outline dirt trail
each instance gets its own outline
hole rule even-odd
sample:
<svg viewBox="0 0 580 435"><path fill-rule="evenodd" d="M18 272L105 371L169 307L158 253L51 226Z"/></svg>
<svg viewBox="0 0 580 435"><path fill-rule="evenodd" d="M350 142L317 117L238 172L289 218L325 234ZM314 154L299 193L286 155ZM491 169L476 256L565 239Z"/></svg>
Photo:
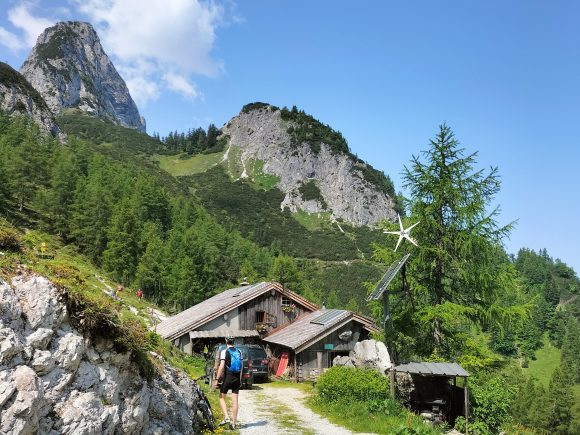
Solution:
<svg viewBox="0 0 580 435"><path fill-rule="evenodd" d="M241 424L240 434L297 434L344 435L352 434L354 433L342 427L333 424L324 418L314 413L304 405L305 393L298 389L290 387L281 388L273 387L267 384L255 385L252 390L240 390L240 407L238 419Z"/></svg>

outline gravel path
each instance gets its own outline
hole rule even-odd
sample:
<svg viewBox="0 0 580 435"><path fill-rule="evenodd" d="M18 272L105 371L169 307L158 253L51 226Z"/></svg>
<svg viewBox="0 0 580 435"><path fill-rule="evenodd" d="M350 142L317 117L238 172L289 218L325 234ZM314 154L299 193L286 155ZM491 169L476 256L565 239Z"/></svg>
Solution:
<svg viewBox="0 0 580 435"><path fill-rule="evenodd" d="M240 434L297 434L344 435L353 434L353 432L331 423L324 418L314 413L304 405L305 393L298 389L289 387L279 388L273 387L267 384L255 385L252 390L241 390L239 398L240 407L238 419L241 424Z"/></svg>

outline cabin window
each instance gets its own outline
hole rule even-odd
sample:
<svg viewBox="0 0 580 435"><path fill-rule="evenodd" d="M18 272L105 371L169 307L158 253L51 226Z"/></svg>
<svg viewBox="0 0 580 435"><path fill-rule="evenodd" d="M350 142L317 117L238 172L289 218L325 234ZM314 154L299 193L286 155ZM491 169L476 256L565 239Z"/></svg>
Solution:
<svg viewBox="0 0 580 435"><path fill-rule="evenodd" d="M281 305L284 306L291 306L293 303L291 299L287 297L283 296L282 299Z"/></svg>
<svg viewBox="0 0 580 435"><path fill-rule="evenodd" d="M264 323L265 321L265 311L256 311L256 323Z"/></svg>

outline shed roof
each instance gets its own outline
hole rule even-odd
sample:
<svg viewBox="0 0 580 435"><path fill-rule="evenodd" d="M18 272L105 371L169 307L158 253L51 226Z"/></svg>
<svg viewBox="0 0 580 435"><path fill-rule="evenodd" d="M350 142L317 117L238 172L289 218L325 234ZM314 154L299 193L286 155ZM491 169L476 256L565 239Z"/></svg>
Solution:
<svg viewBox="0 0 580 435"><path fill-rule="evenodd" d="M367 328L366 322L363 321L364 317L345 310L328 310L324 309L303 315L290 324L273 331L262 340L264 341L285 346L297 352L301 351L313 342L323 338L352 320L362 323Z"/></svg>
<svg viewBox="0 0 580 435"><path fill-rule="evenodd" d="M397 372L401 372L413 374L422 374L438 376L457 376L466 377L470 376L468 372L462 368L459 364L455 363L431 362L409 362L409 363L396 366L394 369Z"/></svg>
<svg viewBox="0 0 580 435"><path fill-rule="evenodd" d="M197 328L249 301L269 291L274 290L290 298L299 304L311 310L315 310L319 307L288 289L283 288L279 283L273 282L261 282L255 284L238 287L226 290L165 320L157 325L157 333L161 335L164 339L172 340Z"/></svg>

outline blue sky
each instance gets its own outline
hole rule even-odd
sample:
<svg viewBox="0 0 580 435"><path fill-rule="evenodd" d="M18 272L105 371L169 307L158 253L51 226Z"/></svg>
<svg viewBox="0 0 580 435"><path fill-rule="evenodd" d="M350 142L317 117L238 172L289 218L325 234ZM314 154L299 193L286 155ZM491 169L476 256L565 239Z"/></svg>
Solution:
<svg viewBox="0 0 580 435"><path fill-rule="evenodd" d="M580 271L580 234L576 222L579 210L580 167L580 4L574 1L412 1L238 1L199 2L192 0L3 0L0 4L0 59L19 69L37 35L48 25L60 20L89 20L97 29L105 49L125 79L148 125L148 132L182 131L212 122L220 127L249 102L262 101L281 106L295 105L343 133L353 152L393 178L397 190L401 190L401 171L413 156L424 150L442 122L448 122L467 152L478 152L478 168L498 167L503 187L496 201L501 207L500 223L519 220L505 248L513 254L521 247L546 248L549 254Z"/></svg>

